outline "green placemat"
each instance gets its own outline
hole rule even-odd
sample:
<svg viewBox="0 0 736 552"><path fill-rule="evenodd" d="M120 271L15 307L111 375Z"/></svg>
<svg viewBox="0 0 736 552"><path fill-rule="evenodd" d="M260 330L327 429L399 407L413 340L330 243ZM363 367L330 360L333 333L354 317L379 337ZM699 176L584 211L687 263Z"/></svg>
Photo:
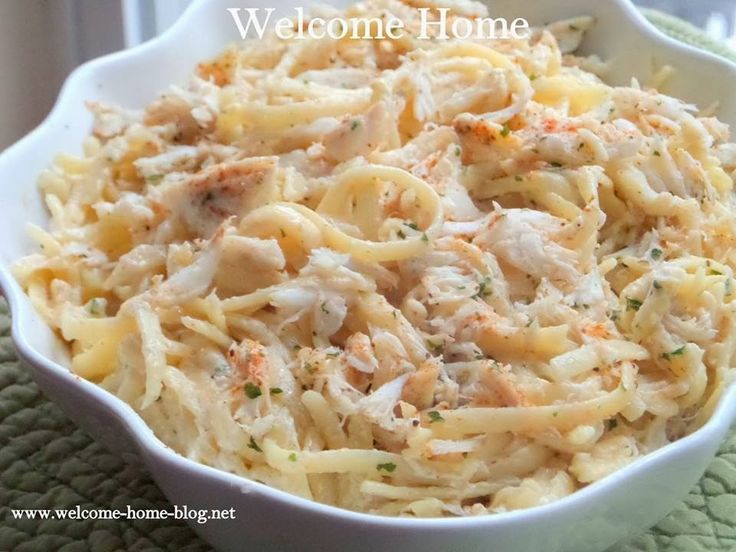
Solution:
<svg viewBox="0 0 736 552"><path fill-rule="evenodd" d="M709 36L703 32L703 30L681 19L661 12L653 9L643 9L641 10L650 21L661 30L670 36L685 43L716 53L736 63L736 52L726 44ZM694 3L698 0L690 0Z"/></svg>
<svg viewBox="0 0 736 552"><path fill-rule="evenodd" d="M162 551L204 552L212 550L181 521L77 521L13 519L10 509L73 508L77 505L89 509L166 508L169 504L144 469L126 464L82 432L51 402L44 397L26 372L19 367L9 335L9 318L5 303L0 299L0 551L35 552L57 551L64 552ZM614 547L610 552L712 552L736 549L736 433L723 446L702 480L670 515L650 530ZM685 42L714 51L736 62L736 54L727 47L707 37L698 29L683 21L648 9L645 15L667 33Z"/></svg>

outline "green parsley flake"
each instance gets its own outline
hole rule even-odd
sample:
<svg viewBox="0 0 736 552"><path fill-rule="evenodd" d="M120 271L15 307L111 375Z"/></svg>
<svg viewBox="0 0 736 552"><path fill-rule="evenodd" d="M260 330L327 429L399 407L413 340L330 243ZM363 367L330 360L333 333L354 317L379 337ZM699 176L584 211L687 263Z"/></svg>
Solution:
<svg viewBox="0 0 736 552"><path fill-rule="evenodd" d="M472 298L483 298L487 296L492 295L492 289L490 289L491 279L488 277L484 277L482 281L478 284L478 288L477 293Z"/></svg>
<svg viewBox="0 0 736 552"><path fill-rule="evenodd" d="M663 252L660 248L655 248L651 250L650 255L652 259L656 260L660 259L663 253Z"/></svg>
<svg viewBox="0 0 736 552"><path fill-rule="evenodd" d="M511 133L510 129L507 124L504 124L501 131L500 130L500 135L505 138L506 137Z"/></svg>
<svg viewBox="0 0 736 552"><path fill-rule="evenodd" d="M251 435L249 444L247 446L257 452L263 452L262 450L255 441L253 437Z"/></svg>
<svg viewBox="0 0 736 552"><path fill-rule="evenodd" d="M685 346L684 345L668 353L662 353L661 357L666 360L670 360L672 357L677 356L681 356L683 355L685 350Z"/></svg>
<svg viewBox="0 0 736 552"><path fill-rule="evenodd" d="M396 468L397 467L395 463L389 462L387 463L382 463L377 465L376 468L379 471L383 470L390 473L394 472Z"/></svg>
<svg viewBox="0 0 736 552"><path fill-rule="evenodd" d="M638 311L642 305L642 301L638 300L639 299L629 298L627 297L626 302L627 300L627 310L629 310Z"/></svg>
<svg viewBox="0 0 736 552"><path fill-rule="evenodd" d="M411 222L407 223L408 222L404 222L403 224L413 230L417 231L419 230L418 226L415 222Z"/></svg>
<svg viewBox="0 0 736 552"><path fill-rule="evenodd" d="M360 121L358 120L353 120L351 125L350 130L353 131L357 129L360 125Z"/></svg>
<svg viewBox="0 0 736 552"><path fill-rule="evenodd" d="M249 399L254 399L262 395L261 388L250 382L246 382L244 386L244 390L246 395Z"/></svg>
<svg viewBox="0 0 736 552"><path fill-rule="evenodd" d="M277 387L274 387L270 388L270 393L271 395L275 395L282 394L283 392L283 390L281 388Z"/></svg>
<svg viewBox="0 0 736 552"><path fill-rule="evenodd" d="M445 420L444 419L438 411L429 411L427 415L428 415L430 423L440 422L444 422Z"/></svg>
<svg viewBox="0 0 736 552"><path fill-rule="evenodd" d="M292 462L296 462L297 461L297 457L296 453L293 452L289 454L288 459L288 460Z"/></svg>

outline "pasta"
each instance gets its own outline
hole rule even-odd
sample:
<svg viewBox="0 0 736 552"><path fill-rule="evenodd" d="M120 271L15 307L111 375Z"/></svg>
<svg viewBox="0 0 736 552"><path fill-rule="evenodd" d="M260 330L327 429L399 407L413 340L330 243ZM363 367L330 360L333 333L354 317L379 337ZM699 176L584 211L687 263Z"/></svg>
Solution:
<svg viewBox="0 0 736 552"><path fill-rule="evenodd" d="M534 29L527 39L420 40L411 32L398 39L282 40L273 36L231 47L214 60L201 63L186 87L172 87L142 111L90 102L95 124L81 156L60 155L39 179L51 226L28 230L41 250L17 261L13 270L39 312L69 346L72 372L93 381L133 406L163 442L186 457L316 501L367 513L421 517L481 515L529 507L563 498L705 423L724 388L732 381L736 343L734 178L736 150L726 125L691 106L638 83L616 88L605 83L606 62L574 54L592 18L581 17ZM365 0L344 11L346 17L396 16L416 31L420 7L437 8L432 0ZM482 4L452 1L449 20L487 15ZM664 86L671 68L658 72L656 86Z"/></svg>

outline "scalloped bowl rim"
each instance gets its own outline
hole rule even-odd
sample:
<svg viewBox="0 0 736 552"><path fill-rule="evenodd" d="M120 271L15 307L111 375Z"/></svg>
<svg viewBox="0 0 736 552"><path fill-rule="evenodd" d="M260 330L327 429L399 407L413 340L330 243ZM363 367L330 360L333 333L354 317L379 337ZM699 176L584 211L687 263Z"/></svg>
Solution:
<svg viewBox="0 0 736 552"><path fill-rule="evenodd" d="M11 314L11 336L21 359L41 369L70 380L89 396L103 405L120 420L142 451L148 453L149 462L163 462L176 465L182 469L257 492L288 505L297 506L318 514L390 528L402 529L419 529L435 526L462 528L491 528L511 522L531 522L565 509L580 509L590 502L599 500L608 490L625 482L639 472L647 471L679 454L685 449L711 443L714 436L724 432L736 418L736 382L731 383L724 391L708 421L695 432L649 453L606 477L551 503L524 509L479 516L448 518L424 518L390 517L353 511L309 500L243 477L196 462L178 454L157 438L151 429L130 405L93 383L71 373L68 369L37 351L26 339L22 331L27 317L33 317L31 304L23 299L24 293L6 266L0 263L0 293L6 298ZM195 0L173 26L159 36L136 47L107 55L90 61L75 69L67 78L52 110L39 126L0 154L0 159L43 134L47 126L63 120L66 106L76 101L72 91L74 83L90 77L97 68L133 54L140 54L171 41L188 27L199 11L205 9L210 0ZM647 21L641 13L626 0L613 0L639 32L646 35L649 40L656 41L675 49L687 51L709 61L723 65L736 76L736 65L716 55L689 46L665 35Z"/></svg>

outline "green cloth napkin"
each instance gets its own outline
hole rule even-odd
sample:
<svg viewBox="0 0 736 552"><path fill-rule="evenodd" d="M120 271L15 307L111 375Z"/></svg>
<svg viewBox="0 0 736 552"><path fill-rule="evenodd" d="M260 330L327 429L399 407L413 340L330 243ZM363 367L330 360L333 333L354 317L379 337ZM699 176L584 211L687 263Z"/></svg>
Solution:
<svg viewBox="0 0 736 552"><path fill-rule="evenodd" d="M44 397L30 377L18 364L9 335L9 317L5 303L0 299L0 551L43 552L55 550L66 552L161 551L205 552L212 549L197 537L185 523L174 521L74 521L13 519L10 509L73 508L77 505L87 509L168 508L168 502L143 468L126 464L80 430L54 404ZM724 443L702 480L673 512L653 528L614 547L610 552L713 552L736 549L736 433ZM705 36L702 31L683 21L652 10L646 10L645 14L654 24L677 39L715 52L736 62L736 53L724 45Z"/></svg>

